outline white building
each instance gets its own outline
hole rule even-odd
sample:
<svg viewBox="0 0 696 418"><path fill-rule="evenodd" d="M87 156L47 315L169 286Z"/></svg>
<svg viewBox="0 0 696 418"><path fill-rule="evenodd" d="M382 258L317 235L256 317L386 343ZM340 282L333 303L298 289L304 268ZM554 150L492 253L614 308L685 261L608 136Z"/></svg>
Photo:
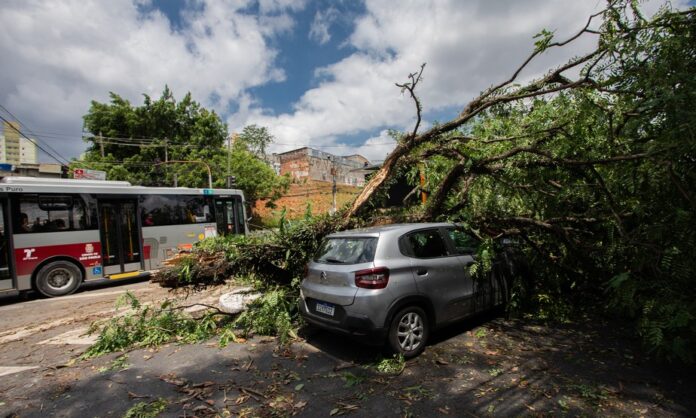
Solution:
<svg viewBox="0 0 696 418"><path fill-rule="evenodd" d="M4 122L3 133L0 137L0 163L6 163L15 165L24 164L37 164L38 158L37 145L31 141L19 135L20 125L16 122Z"/></svg>

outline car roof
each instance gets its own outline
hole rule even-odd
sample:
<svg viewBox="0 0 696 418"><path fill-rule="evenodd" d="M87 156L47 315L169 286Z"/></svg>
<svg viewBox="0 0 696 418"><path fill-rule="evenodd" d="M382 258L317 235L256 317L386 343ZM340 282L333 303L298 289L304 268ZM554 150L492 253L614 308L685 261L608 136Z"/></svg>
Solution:
<svg viewBox="0 0 696 418"><path fill-rule="evenodd" d="M439 222L441 223L413 223L393 224L348 230L336 232L329 235L328 237L361 236L378 236L379 234L392 232L403 233L425 228L449 227L454 226L452 223Z"/></svg>

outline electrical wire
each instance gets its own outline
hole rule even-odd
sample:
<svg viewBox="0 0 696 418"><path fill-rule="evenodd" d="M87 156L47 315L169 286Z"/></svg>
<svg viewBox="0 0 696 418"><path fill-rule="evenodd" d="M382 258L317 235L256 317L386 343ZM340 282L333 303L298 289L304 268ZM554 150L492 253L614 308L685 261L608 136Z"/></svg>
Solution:
<svg viewBox="0 0 696 418"><path fill-rule="evenodd" d="M169 142L163 143L164 140L160 138L134 137L122 137L96 136L90 133L90 136L84 136L80 139L93 141L97 144L101 143L106 145L127 146L133 146L147 148L162 148L166 147L177 148L189 148L202 147L202 145L196 144L178 144ZM285 147L296 147L296 149L307 147L321 151L328 149L356 147L347 144L335 145L325 145L313 143L307 143L303 144L291 143L274 142L270 145ZM59 138L74 138L74 135L40 131L41 133L30 131L35 137L52 139ZM377 142L358 146L368 146L391 145L396 144L396 141L387 141L385 142ZM47 147L64 160L69 163L70 160L64 157L44 141ZM50 156L60 162L57 158L44 149L40 148ZM12 114L3 107L7 113Z"/></svg>
<svg viewBox="0 0 696 418"><path fill-rule="evenodd" d="M69 164L69 160L63 156L49 145L50 144L44 143L44 144L59 157L64 161L60 161L55 155L53 155L40 146L33 140L27 136L8 121L4 118L1 119L9 124L7 125L11 127L25 138L31 142L48 155L57 161L62 165ZM36 136L32 131L11 112L0 103L0 108L6 112L12 118L16 121L33 135Z"/></svg>
<svg viewBox="0 0 696 418"><path fill-rule="evenodd" d="M66 162L61 161L61 160L42 147L40 145L10 124L10 121L9 121L2 116L0 116L0 119L5 122L26 139L28 140L45 153L52 158L62 165L66 165Z"/></svg>

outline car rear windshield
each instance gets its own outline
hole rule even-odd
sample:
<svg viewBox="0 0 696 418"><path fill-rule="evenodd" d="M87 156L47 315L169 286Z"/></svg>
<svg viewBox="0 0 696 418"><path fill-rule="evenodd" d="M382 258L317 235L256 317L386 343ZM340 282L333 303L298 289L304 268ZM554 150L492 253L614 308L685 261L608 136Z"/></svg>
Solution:
<svg viewBox="0 0 696 418"><path fill-rule="evenodd" d="M358 237L354 238L328 238L324 240L315 258L316 262L332 264L355 264L372 262L374 259L378 238L374 237Z"/></svg>

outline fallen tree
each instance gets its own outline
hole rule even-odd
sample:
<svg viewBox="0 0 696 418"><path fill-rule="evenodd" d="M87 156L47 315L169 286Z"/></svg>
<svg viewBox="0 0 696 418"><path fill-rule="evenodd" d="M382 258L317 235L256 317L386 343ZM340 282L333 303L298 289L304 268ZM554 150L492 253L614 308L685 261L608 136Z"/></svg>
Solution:
<svg viewBox="0 0 696 418"><path fill-rule="evenodd" d="M568 40L554 41L552 32L540 32L533 52L508 79L489 88L465 106L457 118L421 132L422 106L416 93L425 65L398 86L412 97L416 111L415 128L399 137L397 146L343 216L296 224L292 233L282 228L278 235L261 238L218 239L201 245L180 267L162 272L159 281L172 285L214 285L228 275L254 274L274 282L297 283L304 265L324 235L339 228L353 227L369 221L378 197L397 171L417 170L415 162L424 162L425 189L431 195L425 205L407 208L409 219L460 221L480 235L491 237L513 237L523 246L538 278L533 291L517 283L515 304L544 318L562 318L580 304L600 307L608 305L634 318L648 349L664 357L692 361L696 330L693 277L696 270L696 197L694 192L696 152L693 124L696 119L695 40L696 14L693 9L675 12L666 7L649 19L630 1L616 0L588 19L587 24ZM569 45L588 35L598 38L596 48L528 83L517 84L519 76L544 51ZM199 261L215 253L211 277Z"/></svg>
<svg viewBox="0 0 696 418"><path fill-rule="evenodd" d="M585 26L567 40L554 41L552 32L543 31L537 36L536 48L510 78L488 89L465 106L457 118L420 132L422 106L416 92L425 67L410 75L408 82L396 85L411 95L417 112L414 129L400 138L396 148L343 217L344 226L368 210L374 197L397 169L425 162L422 172L427 180L424 189L430 195L427 203L412 213L412 220L456 220L489 237L512 236L523 242L537 274L536 290L525 305L545 317L561 317L578 304L607 305L634 318L648 350L662 357L693 361L696 338L696 310L693 279L696 275L696 170L696 141L693 128L696 117L696 83L692 75L696 67L696 10L674 11L665 6L653 18L647 18L633 1L609 1L605 9L589 18ZM543 51L568 45L586 36L597 37L596 48L528 83L516 84L520 75Z"/></svg>

